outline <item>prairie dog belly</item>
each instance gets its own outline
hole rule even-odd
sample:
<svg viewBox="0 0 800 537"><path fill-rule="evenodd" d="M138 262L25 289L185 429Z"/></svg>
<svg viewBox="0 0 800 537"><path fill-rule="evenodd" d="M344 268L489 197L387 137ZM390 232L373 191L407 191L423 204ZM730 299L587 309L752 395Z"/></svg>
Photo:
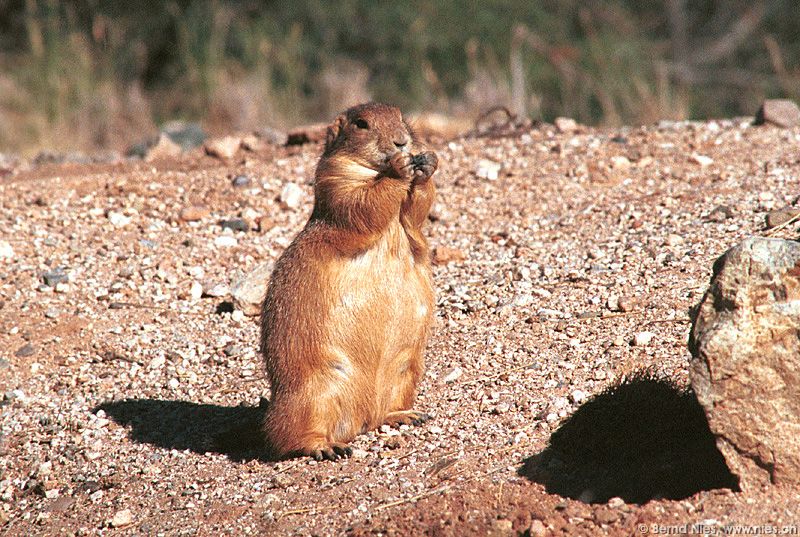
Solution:
<svg viewBox="0 0 800 537"><path fill-rule="evenodd" d="M342 353L365 362L368 370L380 367L382 362L392 359L424 338L431 320L433 305L432 285L426 268L416 264L402 227L398 223L393 225L373 247L356 257L344 260L338 260L331 283L333 297L329 320L328 343Z"/></svg>

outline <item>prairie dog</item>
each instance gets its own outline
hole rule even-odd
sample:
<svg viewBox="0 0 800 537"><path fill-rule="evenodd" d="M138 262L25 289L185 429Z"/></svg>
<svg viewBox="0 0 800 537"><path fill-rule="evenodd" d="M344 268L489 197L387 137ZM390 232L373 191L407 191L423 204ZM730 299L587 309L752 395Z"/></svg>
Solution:
<svg viewBox="0 0 800 537"><path fill-rule="evenodd" d="M424 368L423 356L434 314L434 298L427 242L421 231L436 193L431 177L439 164L434 152L413 153L419 149L410 129L396 107L371 102L347 109L328 127L324 152L316 169L313 211L307 224L276 262L261 310L261 349L271 385L271 401L264 423L265 437L275 456L305 455L331 461L353 453L348 444L355 436L383 424L419 424L429 416L411 409Z"/></svg>

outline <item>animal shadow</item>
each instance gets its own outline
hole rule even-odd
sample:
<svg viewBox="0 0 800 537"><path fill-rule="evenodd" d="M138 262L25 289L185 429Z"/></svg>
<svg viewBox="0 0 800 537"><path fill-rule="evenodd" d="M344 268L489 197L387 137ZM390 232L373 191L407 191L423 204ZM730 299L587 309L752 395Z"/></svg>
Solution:
<svg viewBox="0 0 800 537"><path fill-rule="evenodd" d="M670 381L647 371L639 372L602 392L584 404L553 433L546 449L526 460L517 473L545 486L548 492L590 503L604 503L613 497L619 497L629 503L644 503L652 499L683 499L700 491L721 488L738 490L738 480L729 470L711 432L704 412L691 388L680 388Z"/></svg>
<svg viewBox="0 0 800 537"><path fill-rule="evenodd" d="M271 451L264 441L261 432L261 424L269 403L263 398L258 406L248 406L228 407L210 404L200 404L176 400L140 399L129 399L103 403L95 408L95 412L102 409L110 419L123 426L130 428L129 437L135 441L169 449L188 450L198 453L214 452L223 454L236 461L259 460L272 460Z"/></svg>

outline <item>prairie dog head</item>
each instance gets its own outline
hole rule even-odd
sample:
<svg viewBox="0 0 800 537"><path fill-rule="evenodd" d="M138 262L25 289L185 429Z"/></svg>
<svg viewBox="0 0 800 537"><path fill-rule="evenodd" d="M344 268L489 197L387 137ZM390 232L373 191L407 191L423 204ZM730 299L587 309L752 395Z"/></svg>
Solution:
<svg viewBox="0 0 800 537"><path fill-rule="evenodd" d="M328 128L323 160L344 160L355 172L360 167L364 175L377 175L387 170L389 159L398 152L411 153L414 141L412 132L398 108L380 103L368 103L352 107L340 114Z"/></svg>

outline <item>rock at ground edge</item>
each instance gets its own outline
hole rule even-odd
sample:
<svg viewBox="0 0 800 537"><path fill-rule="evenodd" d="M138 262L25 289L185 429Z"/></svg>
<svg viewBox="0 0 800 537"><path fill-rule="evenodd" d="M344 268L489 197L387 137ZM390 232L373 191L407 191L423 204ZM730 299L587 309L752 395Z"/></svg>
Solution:
<svg viewBox="0 0 800 537"><path fill-rule="evenodd" d="M787 99L768 99L763 102L756 115L754 124L759 125L767 123L771 124L784 128L788 128L800 126L800 108L794 101Z"/></svg>
<svg viewBox="0 0 800 537"><path fill-rule="evenodd" d="M690 372L692 385L707 415L711 429L732 472L739 476L742 490L752 489L765 483L800 484L800 243L777 239L749 238L732 248L715 262L711 284L695 313L689 343L692 358Z"/></svg>

